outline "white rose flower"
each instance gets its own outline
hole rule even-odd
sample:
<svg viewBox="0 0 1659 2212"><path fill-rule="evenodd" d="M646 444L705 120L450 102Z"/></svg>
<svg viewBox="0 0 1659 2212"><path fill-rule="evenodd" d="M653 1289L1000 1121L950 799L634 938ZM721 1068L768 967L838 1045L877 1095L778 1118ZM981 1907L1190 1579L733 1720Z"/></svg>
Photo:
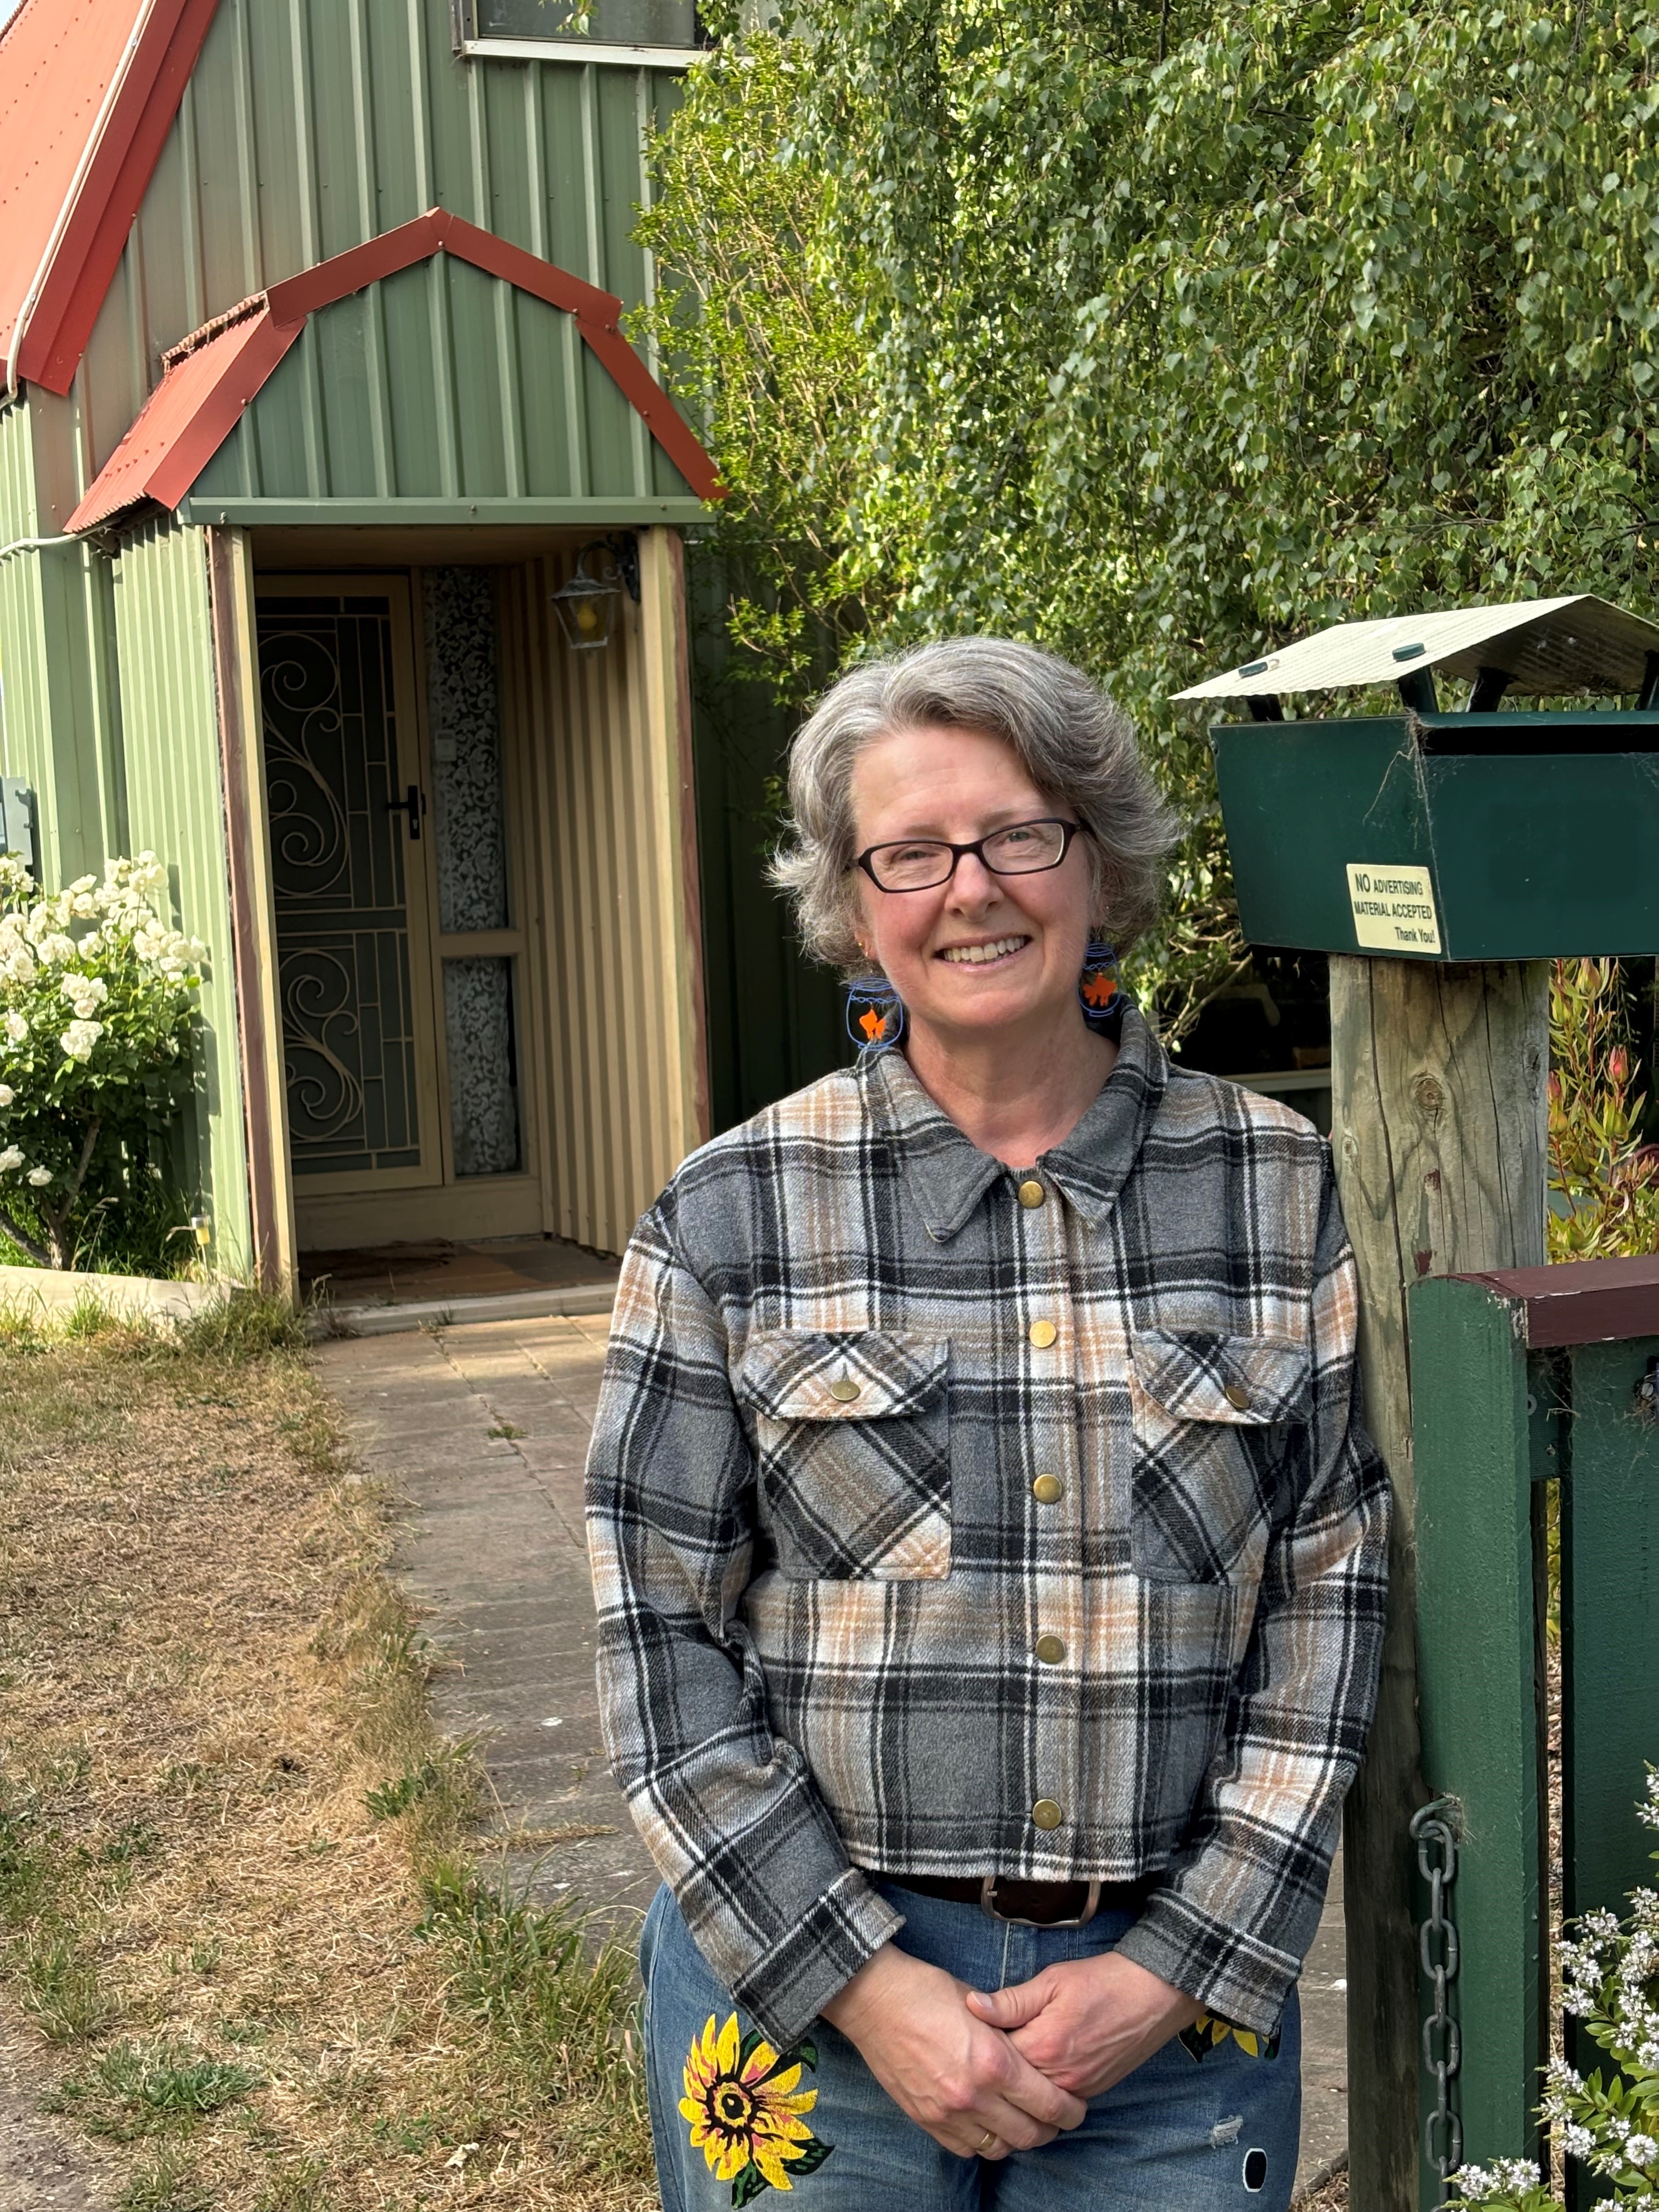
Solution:
<svg viewBox="0 0 1659 2212"><path fill-rule="evenodd" d="M52 933L43 936L37 941L37 955L43 963L59 964L74 958L76 948L72 939L62 933Z"/></svg>
<svg viewBox="0 0 1659 2212"><path fill-rule="evenodd" d="M70 896L82 895L93 890L96 883L96 879L92 874L86 874L72 882L67 888Z"/></svg>
<svg viewBox="0 0 1659 2212"><path fill-rule="evenodd" d="M38 1166L27 1173L27 1181L30 1185L38 1188L49 1185L52 1180L52 1171L41 1166Z"/></svg>
<svg viewBox="0 0 1659 2212"><path fill-rule="evenodd" d="M0 1174L9 1174L21 1166L23 1156L19 1147L11 1146L0 1152Z"/></svg>
<svg viewBox="0 0 1659 2212"><path fill-rule="evenodd" d="M8 1040L15 1043L21 1043L27 1038L29 1032L29 1025L26 1018L20 1012L14 1010L7 1014L4 1021Z"/></svg>
<svg viewBox="0 0 1659 2212"><path fill-rule="evenodd" d="M15 1092L12 1087L0 1081L0 1109L9 1108L14 1103Z"/></svg>
<svg viewBox="0 0 1659 2212"><path fill-rule="evenodd" d="M82 1061L88 1060L98 1039L102 1035L102 1024L94 1020L76 1018L70 1023L59 1041L65 1055L73 1060Z"/></svg>

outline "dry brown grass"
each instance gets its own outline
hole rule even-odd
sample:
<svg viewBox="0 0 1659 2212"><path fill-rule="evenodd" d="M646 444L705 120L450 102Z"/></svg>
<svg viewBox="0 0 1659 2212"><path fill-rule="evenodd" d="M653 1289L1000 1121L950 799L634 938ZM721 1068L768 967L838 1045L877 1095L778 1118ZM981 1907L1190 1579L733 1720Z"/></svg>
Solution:
<svg viewBox="0 0 1659 2212"><path fill-rule="evenodd" d="M387 1502L342 1464L320 1394L299 1353L183 1347L108 1328L52 1344L14 1332L0 1341L0 1985L58 2059L62 2110L89 2131L125 2146L129 2212L315 2212L489 2199L508 2208L654 2205L634 2052L626 1960L583 1949L562 1923L503 1900L470 1832L477 1778L470 1761L434 1733L425 1690L433 1656L383 1569Z"/></svg>
<svg viewBox="0 0 1659 2212"><path fill-rule="evenodd" d="M1325 2182L1320 2188L1294 2200L1292 2212L1347 2212L1349 2199L1347 2172L1345 2169Z"/></svg>

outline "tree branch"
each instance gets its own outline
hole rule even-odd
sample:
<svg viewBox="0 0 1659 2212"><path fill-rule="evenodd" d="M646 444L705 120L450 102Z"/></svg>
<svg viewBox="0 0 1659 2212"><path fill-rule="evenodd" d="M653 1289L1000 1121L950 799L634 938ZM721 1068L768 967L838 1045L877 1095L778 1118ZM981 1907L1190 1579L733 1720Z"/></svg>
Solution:
<svg viewBox="0 0 1659 2212"><path fill-rule="evenodd" d="M3 1208L0 1208L0 1232L37 1266L48 1268L52 1264L51 1256L45 1246L38 1243L18 1225Z"/></svg>
<svg viewBox="0 0 1659 2212"><path fill-rule="evenodd" d="M47 1222L52 1253L51 1265L64 1270L71 1264L68 1232L70 1214L83 1184L101 1125L102 1115L94 1115L88 1127L77 1164L72 1176L66 1181L61 1204L53 1206L43 1192L39 1202Z"/></svg>
<svg viewBox="0 0 1659 2212"><path fill-rule="evenodd" d="M100 1114L94 1115L88 1127L80 1158L74 1176L68 1187L64 1212L72 1206L83 1184L96 1140L100 1130L102 1117Z"/></svg>

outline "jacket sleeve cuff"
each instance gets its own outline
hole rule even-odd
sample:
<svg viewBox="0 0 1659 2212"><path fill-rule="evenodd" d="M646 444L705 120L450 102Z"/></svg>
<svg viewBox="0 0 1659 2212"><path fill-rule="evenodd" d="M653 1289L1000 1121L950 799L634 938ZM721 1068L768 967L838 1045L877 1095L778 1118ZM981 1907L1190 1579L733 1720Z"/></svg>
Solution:
<svg viewBox="0 0 1659 2212"><path fill-rule="evenodd" d="M860 1869L849 1867L797 1923L734 1984L732 1993L739 2005L748 2009L780 2051L801 2039L825 2005L903 1924L903 1916L890 1906Z"/></svg>
<svg viewBox="0 0 1659 2212"><path fill-rule="evenodd" d="M1155 1891L1140 1917L1116 1946L1118 1952L1200 2002L1214 2015L1267 2037L1276 2033L1287 1997L1301 1971L1301 1961L1212 1919L1174 1888Z"/></svg>

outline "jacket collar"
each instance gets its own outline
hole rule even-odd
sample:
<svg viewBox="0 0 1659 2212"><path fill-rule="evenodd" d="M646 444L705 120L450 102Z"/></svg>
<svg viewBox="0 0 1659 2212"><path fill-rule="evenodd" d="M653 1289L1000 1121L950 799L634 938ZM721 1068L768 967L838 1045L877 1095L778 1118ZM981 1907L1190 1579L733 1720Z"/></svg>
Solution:
<svg viewBox="0 0 1659 2212"><path fill-rule="evenodd" d="M992 1184L1013 1174L1004 1164L977 1148L929 1096L899 1052L876 1056L859 1072L867 1109L877 1128L890 1139L908 1188L932 1237L945 1242L961 1231ZM1117 1061L1100 1092L1068 1136L1031 1164L1050 1180L1090 1227L1104 1218L1133 1167L1167 1085L1170 1066L1162 1048L1137 1008L1126 1006Z"/></svg>

